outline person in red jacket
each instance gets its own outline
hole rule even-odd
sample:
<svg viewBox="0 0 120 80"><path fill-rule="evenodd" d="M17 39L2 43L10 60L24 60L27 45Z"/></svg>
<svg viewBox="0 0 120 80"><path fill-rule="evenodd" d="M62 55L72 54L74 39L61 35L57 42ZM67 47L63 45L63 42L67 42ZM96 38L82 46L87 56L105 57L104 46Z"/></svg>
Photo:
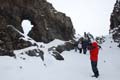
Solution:
<svg viewBox="0 0 120 80"><path fill-rule="evenodd" d="M99 74L99 72L97 66L98 58L99 48L97 42L91 42L88 48L90 52L90 57L92 70L94 74L92 77L94 77L98 78Z"/></svg>

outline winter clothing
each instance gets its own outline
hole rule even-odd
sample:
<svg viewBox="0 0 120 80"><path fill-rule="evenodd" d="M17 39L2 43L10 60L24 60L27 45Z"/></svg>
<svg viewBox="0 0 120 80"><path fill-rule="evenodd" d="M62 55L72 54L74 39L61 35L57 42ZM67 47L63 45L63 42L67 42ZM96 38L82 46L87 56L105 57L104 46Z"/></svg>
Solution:
<svg viewBox="0 0 120 80"><path fill-rule="evenodd" d="M87 52L87 48L83 48L83 53L86 54Z"/></svg>
<svg viewBox="0 0 120 80"><path fill-rule="evenodd" d="M99 76L99 72L97 66L98 58L98 54L99 50L97 42L93 42L89 45L88 49L90 50L90 57L92 70L94 74L95 77L97 78Z"/></svg>
<svg viewBox="0 0 120 80"><path fill-rule="evenodd" d="M79 53L82 53L82 48L77 48L79 49Z"/></svg>
<svg viewBox="0 0 120 80"><path fill-rule="evenodd" d="M88 44L88 42L85 38L82 42L82 48L87 48Z"/></svg>
<svg viewBox="0 0 120 80"><path fill-rule="evenodd" d="M82 46L81 42L79 42L78 47L78 48L82 48Z"/></svg>
<svg viewBox="0 0 120 80"><path fill-rule="evenodd" d="M86 54L87 50L87 46L89 45L89 41L85 39L83 39L82 43L83 53Z"/></svg>
<svg viewBox="0 0 120 80"><path fill-rule="evenodd" d="M76 41L75 40L74 47L76 53L78 48L78 43L80 42Z"/></svg>
<svg viewBox="0 0 120 80"><path fill-rule="evenodd" d="M99 49L97 43L98 42L94 42L91 44L90 55L90 60L93 61L98 61L98 55Z"/></svg>
<svg viewBox="0 0 120 80"><path fill-rule="evenodd" d="M78 48L80 53L82 53L82 43L83 42L79 41Z"/></svg>
<svg viewBox="0 0 120 80"><path fill-rule="evenodd" d="M91 61L92 70L94 74L94 77L98 78L97 77L99 76L99 72L97 66L97 62Z"/></svg>
<svg viewBox="0 0 120 80"><path fill-rule="evenodd" d="M82 38L81 38L77 41L75 41L74 46L75 52L77 52L77 48L81 54L82 50Z"/></svg>

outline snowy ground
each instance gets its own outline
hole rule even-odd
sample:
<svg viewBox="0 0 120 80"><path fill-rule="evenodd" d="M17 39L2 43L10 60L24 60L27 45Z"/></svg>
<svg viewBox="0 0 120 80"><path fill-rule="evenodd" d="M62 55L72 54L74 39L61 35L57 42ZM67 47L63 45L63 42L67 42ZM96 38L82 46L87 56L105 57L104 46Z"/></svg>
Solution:
<svg viewBox="0 0 120 80"><path fill-rule="evenodd" d="M56 40L48 44L45 44L46 49L45 47L44 51L46 52L45 56L45 60L43 63L42 60L38 57L39 58L34 57L30 57L26 55L23 55L17 54L17 58L15 59L11 57L4 56L0 56L0 80L120 80L120 62L119 64L120 58L120 48L116 48L117 44L114 43L111 39L111 37L107 36L106 38L106 42L100 46L102 46L102 48L99 53L99 58L98 67L100 74L100 75L99 79L93 78L90 76L93 74L91 68L91 66L89 58L89 52L85 55L78 52L73 51L75 50L67 51L63 52L62 55L64 56L65 60L63 61L59 61L55 60L55 58L48 53L47 52L47 48L52 45L56 45L58 43L62 44L65 42L57 40ZM46 66L42 64L44 64L45 62ZM21 59L24 58L25 58L25 60ZM19 54L19 51L18 52Z"/></svg>

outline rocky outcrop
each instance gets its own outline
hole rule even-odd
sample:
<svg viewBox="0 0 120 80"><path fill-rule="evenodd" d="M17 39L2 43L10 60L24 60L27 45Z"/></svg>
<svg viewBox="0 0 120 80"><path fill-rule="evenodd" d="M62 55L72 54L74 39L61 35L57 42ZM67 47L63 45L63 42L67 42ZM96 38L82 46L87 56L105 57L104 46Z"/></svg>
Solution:
<svg viewBox="0 0 120 80"><path fill-rule="evenodd" d="M25 52L26 54L30 56L34 56L39 57L44 61L44 52L42 50L38 49L32 49L34 50L29 50Z"/></svg>
<svg viewBox="0 0 120 80"><path fill-rule="evenodd" d="M59 45L56 47L54 46L48 49L48 51L50 51L54 50L58 52L58 53L62 53L64 51L69 51L73 49L74 49L75 45L75 41L73 40L74 41L70 41L63 43L65 44Z"/></svg>
<svg viewBox="0 0 120 80"><path fill-rule="evenodd" d="M10 50L1 49L0 47L0 56L7 56L14 57L15 59L15 55L13 51L12 50L8 51Z"/></svg>
<svg viewBox="0 0 120 80"><path fill-rule="evenodd" d="M114 6L113 12L112 12L110 20L111 24L110 25L110 33L114 34L113 35L113 37L114 41L119 42L120 40L120 0L117 0Z"/></svg>
<svg viewBox="0 0 120 80"><path fill-rule="evenodd" d="M57 51L55 46L52 47L48 49L49 54L50 54L57 60L64 60L64 57L60 54L61 53Z"/></svg>
<svg viewBox="0 0 120 80"><path fill-rule="evenodd" d="M19 49L30 46L32 44L28 42L27 43L23 41L19 40L22 36L13 31L9 30L10 29L6 26L9 25L13 25L15 28L16 29L23 33L23 30L21 26L21 22L25 19L27 19L31 21L32 25L34 25L34 26L31 31L30 31L28 35L36 41L41 42L49 42L56 38L63 40L69 40L73 38L74 32L73 26L70 18L68 17L63 13L56 11L53 7L51 3L49 3L45 0L0 0L0 47L4 49L10 50ZM22 45L21 43L22 42L26 45Z"/></svg>
<svg viewBox="0 0 120 80"><path fill-rule="evenodd" d="M53 56L56 58L54 59L60 60L64 60L64 57L60 54L64 51L69 51L73 49L74 49L75 45L75 41L73 40L71 41L66 41L64 44L56 46L51 46L53 47L48 48L48 52Z"/></svg>
<svg viewBox="0 0 120 80"><path fill-rule="evenodd" d="M67 42L63 45L58 45L56 49L59 53L62 53L64 51L69 51L73 49L74 49L75 45L74 47L75 42Z"/></svg>

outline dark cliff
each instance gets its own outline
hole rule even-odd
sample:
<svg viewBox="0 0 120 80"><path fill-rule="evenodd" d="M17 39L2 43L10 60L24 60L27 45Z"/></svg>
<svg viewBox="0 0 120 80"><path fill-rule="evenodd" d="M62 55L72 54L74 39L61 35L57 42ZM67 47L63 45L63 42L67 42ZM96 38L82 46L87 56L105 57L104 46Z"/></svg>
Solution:
<svg viewBox="0 0 120 80"><path fill-rule="evenodd" d="M25 19L30 20L33 26L32 30L30 31L28 35L36 41L39 42L45 42L47 43L55 39L55 38L63 40L68 40L73 39L74 33L74 31L72 23L70 18L63 13L59 12L55 10L51 3L49 3L45 0L0 0L0 48L10 50L19 49L22 47L18 46L20 45L24 46L21 48L23 48L31 45L30 44L29 42L22 41L22 42L19 40L21 36L22 38L23 36L13 31L12 28L8 28L7 25L13 25L15 28L16 29L23 33L23 30L21 26L21 22ZM25 46L22 44L26 44Z"/></svg>
<svg viewBox="0 0 120 80"><path fill-rule="evenodd" d="M112 12L110 20L111 24L110 25L110 34L111 32L114 40L114 41L119 42L120 40L120 1L118 0L117 0L114 6L113 12Z"/></svg>

